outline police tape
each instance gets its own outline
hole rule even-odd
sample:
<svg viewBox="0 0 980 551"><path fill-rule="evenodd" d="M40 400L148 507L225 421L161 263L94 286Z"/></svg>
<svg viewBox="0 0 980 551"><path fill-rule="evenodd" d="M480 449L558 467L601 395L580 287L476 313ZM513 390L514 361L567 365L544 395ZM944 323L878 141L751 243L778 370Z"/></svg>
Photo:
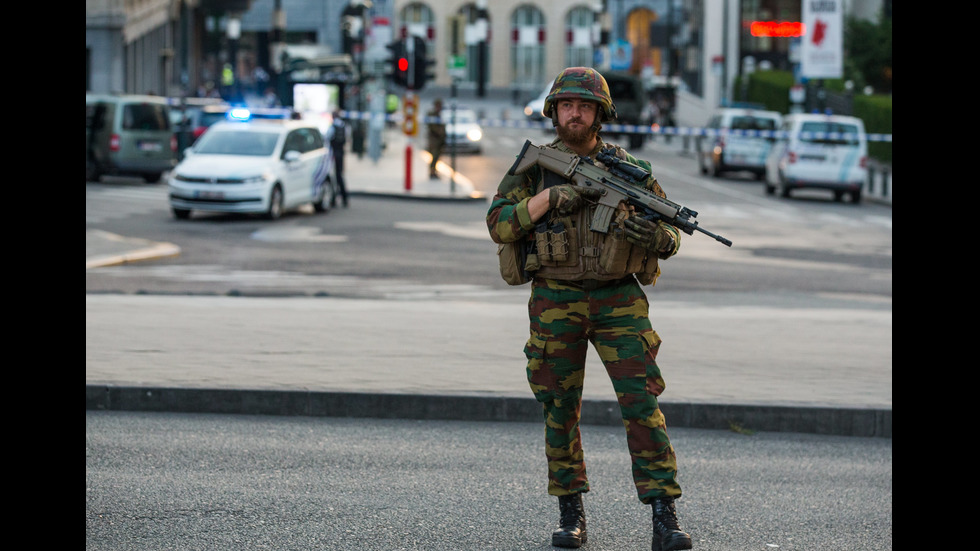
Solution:
<svg viewBox="0 0 980 551"><path fill-rule="evenodd" d="M610 133L623 134L641 134L686 137L729 137L788 138L790 133L778 130L758 130L720 129L693 127L667 127L655 125L603 124L602 129ZM521 128L550 130L554 127L550 121L495 119L480 118L474 122L484 127ZM356 120L382 119L386 122L400 124L404 118L399 113L383 115L379 113L348 111L341 111L341 116L347 119ZM805 140L850 141L857 138L859 134L834 132L802 132L798 135ZM865 133L867 142L892 142L892 134ZM420 124L439 123L439 117L420 117Z"/></svg>

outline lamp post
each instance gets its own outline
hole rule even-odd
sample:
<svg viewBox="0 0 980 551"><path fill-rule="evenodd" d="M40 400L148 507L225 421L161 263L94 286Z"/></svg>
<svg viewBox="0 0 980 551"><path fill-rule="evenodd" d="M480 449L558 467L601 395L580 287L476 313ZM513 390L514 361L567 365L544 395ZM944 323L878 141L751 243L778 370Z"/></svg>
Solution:
<svg viewBox="0 0 980 551"><path fill-rule="evenodd" d="M486 90L487 68L487 49L488 25L487 0L477 0L476 17L478 44L477 71L477 96L481 98L485 96Z"/></svg>
<svg viewBox="0 0 980 551"><path fill-rule="evenodd" d="M232 16L227 20L226 31L229 42L229 59L231 70L231 83L230 90L231 100L235 102L240 101L241 94L237 63L238 43L241 32L241 24L240 19L236 16Z"/></svg>

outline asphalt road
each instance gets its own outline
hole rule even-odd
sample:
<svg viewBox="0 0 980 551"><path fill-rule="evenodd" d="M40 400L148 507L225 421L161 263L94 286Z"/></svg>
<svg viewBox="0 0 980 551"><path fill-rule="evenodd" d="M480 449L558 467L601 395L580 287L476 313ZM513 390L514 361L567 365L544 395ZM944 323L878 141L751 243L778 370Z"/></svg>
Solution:
<svg viewBox="0 0 980 551"><path fill-rule="evenodd" d="M431 421L86 411L86 550L226 550L254 549L359 551L392 550L550 550L550 533L557 518L557 499L547 495L541 423ZM730 431L673 428L671 435L678 457L683 496L677 503L681 526L691 534L697 551L845 549L851 551L892 550L892 439L780 433L741 434ZM635 499L622 427L585 425L582 432L592 489L584 498L590 534L585 550L650 549L649 508Z"/></svg>

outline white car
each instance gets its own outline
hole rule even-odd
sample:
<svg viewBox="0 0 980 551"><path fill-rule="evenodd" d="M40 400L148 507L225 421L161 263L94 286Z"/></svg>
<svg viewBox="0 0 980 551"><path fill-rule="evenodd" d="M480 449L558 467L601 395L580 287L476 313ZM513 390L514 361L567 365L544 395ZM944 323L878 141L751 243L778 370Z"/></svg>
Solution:
<svg viewBox="0 0 980 551"><path fill-rule="evenodd" d="M454 150L458 152L480 153L482 149L482 141L483 133L478 121L476 114L472 109L456 107L455 112L451 109L443 109L440 115L441 120L446 126L446 143L443 151L448 152Z"/></svg>
<svg viewBox="0 0 980 551"><path fill-rule="evenodd" d="M718 177L725 172L747 171L753 173L757 179L763 179L765 172L765 162L774 138L782 120L782 115L775 111L739 108L722 108L712 114L704 130L705 135L696 137L695 144L700 172Z"/></svg>
<svg viewBox="0 0 980 551"><path fill-rule="evenodd" d="M545 118L542 112L543 111L544 103L551 90L551 84L537 97L529 101L525 106L523 110L524 114L532 121L543 121Z"/></svg>
<svg viewBox="0 0 980 551"><path fill-rule="evenodd" d="M867 177L867 137L862 119L850 116L819 114L790 114L785 116L779 137L773 146L767 159L765 186L767 194L774 194L778 191L780 196L788 198L792 190L809 188L831 190L836 201L841 201L847 193L853 203L859 203Z"/></svg>
<svg viewBox="0 0 980 551"><path fill-rule="evenodd" d="M187 152L184 160L171 171L169 182L169 201L174 216L179 219L188 219L193 211L203 211L233 213L259 213L270 219L277 219L287 210L306 204L312 204L316 212L325 212L335 190L326 179L331 166L329 150L318 127L312 123L299 120L256 119L243 122L220 122L213 124Z"/></svg>

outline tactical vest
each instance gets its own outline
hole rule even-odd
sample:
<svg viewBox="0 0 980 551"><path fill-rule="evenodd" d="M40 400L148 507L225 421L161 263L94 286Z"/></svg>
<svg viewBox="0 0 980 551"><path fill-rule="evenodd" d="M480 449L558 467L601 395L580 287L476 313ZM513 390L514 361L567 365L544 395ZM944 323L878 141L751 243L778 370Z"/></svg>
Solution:
<svg viewBox="0 0 980 551"><path fill-rule="evenodd" d="M657 255L641 247L635 246L626 240L623 220L633 214L632 207L621 201L613 217L608 233L592 231L589 227L597 205L588 203L574 213L562 215L552 208L538 223L530 236L534 244L527 258L527 270L537 277L569 281L596 280L602 281L619 279L634 273L642 285L654 284L660 273ZM559 175L542 169L542 179L537 183L536 191L569 182Z"/></svg>

